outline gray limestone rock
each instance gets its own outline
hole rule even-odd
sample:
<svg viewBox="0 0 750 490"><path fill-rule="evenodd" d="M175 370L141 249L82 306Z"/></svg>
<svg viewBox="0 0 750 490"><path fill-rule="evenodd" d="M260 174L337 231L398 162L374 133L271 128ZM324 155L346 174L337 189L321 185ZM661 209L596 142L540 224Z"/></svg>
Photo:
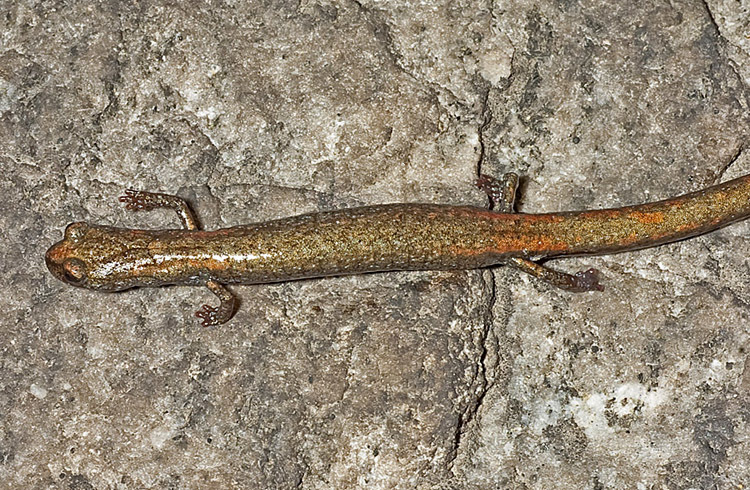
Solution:
<svg viewBox="0 0 750 490"><path fill-rule="evenodd" d="M571 294L556 290L514 270L390 273L233 288L243 301L235 319L220 328L201 329L192 313L212 295L201 288L174 287L105 294L72 288L55 280L44 267L43 254L72 220L145 228L176 227L176 218L166 211L131 214L116 201L126 187L177 193L191 201L206 229L348 206L407 201L483 205L487 199L472 184L478 173L518 172L522 177L518 210L532 212L622 206L676 195L750 172L750 115L748 6L743 2L487 1L116 2L21 2L0 2L0 264L5 280L0 289L0 483L10 488L738 488L750 481L750 348L750 223L741 223L693 240L621 255L560 260L549 264L565 271L599 267L607 289L600 293Z"/></svg>

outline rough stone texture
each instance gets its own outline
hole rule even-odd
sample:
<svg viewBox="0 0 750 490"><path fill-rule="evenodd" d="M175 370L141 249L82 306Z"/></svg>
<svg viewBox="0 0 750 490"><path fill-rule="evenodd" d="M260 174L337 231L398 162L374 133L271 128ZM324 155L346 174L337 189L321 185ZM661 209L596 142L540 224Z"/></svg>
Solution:
<svg viewBox="0 0 750 490"><path fill-rule="evenodd" d="M115 200L126 186L179 193L192 201L207 228L353 205L408 201L482 204L486 200L471 184L477 172L519 171L524 177L518 208L527 212L624 205L675 195L750 171L750 55L747 2L522 2L518 1L324 2L0 2L0 249L4 282L0 299L0 484L12 488L740 488L750 480L750 239L750 224L744 222L695 240L617 256L570 259L552 265L567 270L598 266L606 280L606 292L574 295L557 291L512 270L384 274L235 288L244 303L233 322L218 329L202 330L192 315L209 292L175 287L107 295L69 288L48 275L41 256L69 221L81 220L137 227L173 227L177 220L167 212L127 214Z"/></svg>

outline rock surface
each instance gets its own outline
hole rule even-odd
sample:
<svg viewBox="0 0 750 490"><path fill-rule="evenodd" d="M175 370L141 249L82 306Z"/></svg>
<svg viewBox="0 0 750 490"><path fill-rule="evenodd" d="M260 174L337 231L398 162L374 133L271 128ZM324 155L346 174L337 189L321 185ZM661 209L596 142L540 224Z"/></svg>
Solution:
<svg viewBox="0 0 750 490"><path fill-rule="evenodd" d="M478 172L522 174L519 211L534 212L618 206L673 196L750 172L750 55L748 6L739 2L496 1L348 2L20 2L0 4L0 216L3 283L0 303L0 480L10 488L740 488L750 480L750 223L741 223L693 240L627 254L556 261L552 266L568 271L599 267L607 287L603 293L568 294L512 270L392 273L233 288L243 300L235 320L219 328L201 330L192 314L211 294L199 288L144 289L109 295L71 288L55 280L44 268L43 253L72 220L148 228L177 226L170 212L127 213L115 199L128 187L177 193L191 201L207 229L355 205L410 201L483 205L487 199L472 184Z"/></svg>

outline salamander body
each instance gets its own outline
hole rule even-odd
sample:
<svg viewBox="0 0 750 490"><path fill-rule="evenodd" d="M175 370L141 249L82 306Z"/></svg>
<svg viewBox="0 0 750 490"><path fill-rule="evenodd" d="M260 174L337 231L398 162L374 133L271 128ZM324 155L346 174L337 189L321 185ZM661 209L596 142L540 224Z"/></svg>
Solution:
<svg viewBox="0 0 750 490"><path fill-rule="evenodd" d="M206 285L223 301L219 308L205 306L197 314L208 326L228 320L234 312L234 298L222 284L269 283L307 278L399 270L475 269L500 264L512 264L557 286L574 291L601 290L595 270L569 275L535 264L534 260L559 256L614 253L648 247L695 236L750 217L750 175L679 197L642 205L598 210L540 214L512 213L517 178L509 173L502 182L483 176L479 182L499 209L495 211L476 207L423 204L390 204L316 213L211 231L198 230L192 211L182 199L170 195L130 191L120 199L131 209L174 208L187 229L173 230L142 230L74 223L67 226L64 238L46 252L46 264L54 276L71 285L110 292L140 286L159 286L169 284Z"/></svg>

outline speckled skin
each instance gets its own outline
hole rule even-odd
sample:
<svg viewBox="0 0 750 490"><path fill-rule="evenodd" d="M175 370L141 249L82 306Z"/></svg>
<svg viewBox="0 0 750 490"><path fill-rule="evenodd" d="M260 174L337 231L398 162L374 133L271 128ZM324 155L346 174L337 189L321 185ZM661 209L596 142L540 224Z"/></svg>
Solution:
<svg viewBox="0 0 750 490"><path fill-rule="evenodd" d="M701 234L750 216L750 179L749 175L704 190L660 202L613 209L543 214L519 214L495 212L483 208L420 204L391 204L317 213L211 231L185 230L138 230L74 223L67 227L64 239L51 247L46 254L47 267L59 279L76 286L105 291L170 284L204 285L210 280L226 284L267 283L316 277L398 270L471 269L506 263L512 258L535 259L565 255L612 253L653 246Z"/></svg>

